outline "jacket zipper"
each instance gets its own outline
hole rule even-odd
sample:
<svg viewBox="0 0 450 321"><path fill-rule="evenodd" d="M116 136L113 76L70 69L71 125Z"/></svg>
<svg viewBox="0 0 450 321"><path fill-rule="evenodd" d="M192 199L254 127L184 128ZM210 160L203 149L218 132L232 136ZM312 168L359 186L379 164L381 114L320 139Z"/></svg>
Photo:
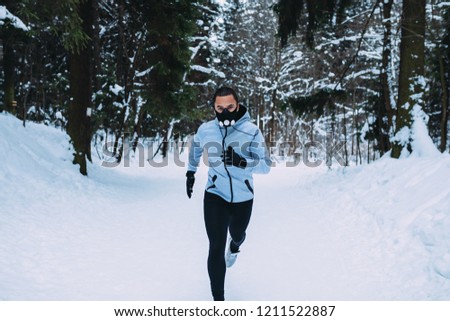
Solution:
<svg viewBox="0 0 450 321"><path fill-rule="evenodd" d="M226 165L226 163L224 160L224 166L225 170L227 173L229 180L230 184L230 188L231 198L230 203L234 202L233 201L233 192L232 179L230 174ZM225 139L227 136L227 127L225 127L225 134L223 137L222 144L222 148L224 155L225 153Z"/></svg>

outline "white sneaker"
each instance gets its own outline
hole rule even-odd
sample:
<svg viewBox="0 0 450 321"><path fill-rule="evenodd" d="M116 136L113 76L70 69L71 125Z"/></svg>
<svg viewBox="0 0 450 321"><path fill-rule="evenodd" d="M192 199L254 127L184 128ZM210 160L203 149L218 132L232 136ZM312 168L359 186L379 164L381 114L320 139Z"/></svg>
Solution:
<svg viewBox="0 0 450 321"><path fill-rule="evenodd" d="M228 245L225 257L226 267L229 268L234 264L236 260L239 253L240 252L232 253L230 248L231 240L228 243Z"/></svg>

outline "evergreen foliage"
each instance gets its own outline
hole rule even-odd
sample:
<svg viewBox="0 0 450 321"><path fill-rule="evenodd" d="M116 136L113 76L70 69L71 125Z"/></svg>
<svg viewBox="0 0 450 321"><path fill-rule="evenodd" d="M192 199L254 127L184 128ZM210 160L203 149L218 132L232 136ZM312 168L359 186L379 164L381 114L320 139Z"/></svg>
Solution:
<svg viewBox="0 0 450 321"><path fill-rule="evenodd" d="M200 123L213 117L209 99L218 85L230 85L237 88L242 101L276 152L292 155L308 142L318 142L324 146L337 142L345 142L348 146L347 163L373 160L389 151L398 126L396 122L399 78L402 0L369 1L249 0L208 1L166 0L93 0L92 34L83 31L82 18L74 8L88 0L67 0L61 1L3 0L10 11L24 22L31 30L14 37L12 63L3 62L2 75L7 71L14 76L11 99L17 100L17 109L7 109L23 119L41 122L68 130L71 80L69 64L73 55L80 53L87 48L92 51L90 84L92 115L89 126L93 136L93 144L102 158L102 147L107 141L116 160L122 159L124 143L135 147L144 140L160 147L158 151L166 155L170 147L167 142L173 141L185 143ZM426 52L424 68L425 90L423 106L430 118L428 126L433 141L443 151L448 151L448 104L450 52L449 45L449 5L435 0L427 0ZM0 28L5 53L6 28ZM0 95L4 101L6 92L3 85ZM288 153L281 147L291 144Z"/></svg>
<svg viewBox="0 0 450 321"><path fill-rule="evenodd" d="M352 0L334 1L336 0L280 0L273 7L278 16L279 21L278 34L281 40L282 47L286 45L289 37L296 35L302 22L307 20L307 26L305 36L305 41L310 47L314 47L314 33L320 28L327 24L333 24L334 18L339 25L343 20L345 16L345 9L352 4ZM306 17L303 17L303 12L307 13Z"/></svg>
<svg viewBox="0 0 450 321"><path fill-rule="evenodd" d="M298 98L292 97L288 99L289 105L296 113L300 117L313 115L318 118L324 115L326 109L331 107L335 104L331 101L339 98L341 99L345 97L345 91L341 90L336 90L332 91L330 90L322 89L309 96L299 97Z"/></svg>

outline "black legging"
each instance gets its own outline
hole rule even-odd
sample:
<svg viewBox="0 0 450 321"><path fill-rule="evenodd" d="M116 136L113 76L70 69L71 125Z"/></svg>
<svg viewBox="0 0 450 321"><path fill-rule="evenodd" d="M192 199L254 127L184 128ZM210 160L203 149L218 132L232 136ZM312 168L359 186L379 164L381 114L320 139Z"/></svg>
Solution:
<svg viewBox="0 0 450 321"><path fill-rule="evenodd" d="M250 220L252 210L253 200L237 203L231 203L227 202L220 197L211 193L205 192L204 201L204 217L206 229L210 244L208 260L208 271L210 279L212 293L214 300L219 301L224 300L224 285L226 268L224 254L227 243L227 232L229 231L234 244L238 247L244 242L246 234L245 233Z"/></svg>

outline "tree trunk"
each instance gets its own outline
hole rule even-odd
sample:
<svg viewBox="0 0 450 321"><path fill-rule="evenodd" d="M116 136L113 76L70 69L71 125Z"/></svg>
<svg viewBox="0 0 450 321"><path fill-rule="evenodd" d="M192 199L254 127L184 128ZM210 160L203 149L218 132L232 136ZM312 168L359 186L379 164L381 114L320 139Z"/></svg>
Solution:
<svg viewBox="0 0 450 321"><path fill-rule="evenodd" d="M74 149L74 158L73 163L80 165L80 174L87 175L87 168L86 159L91 160L91 147L90 149L91 136L90 115L87 114L87 109L92 107L91 103L92 89L92 28L93 20L92 16L93 0L87 0L79 4L79 15L83 22L83 31L91 38L84 48L78 48L78 51L70 53L69 58L70 77L69 75L71 100L69 105L67 131L71 138Z"/></svg>
<svg viewBox="0 0 450 321"><path fill-rule="evenodd" d="M93 72L93 89L95 93L100 90L102 85L100 79L96 76L102 74L101 57L101 47L99 34L100 30L100 26L99 21L100 21L99 14L99 5L97 0L93 1L92 17L93 27L94 31L92 35L93 51L93 64L92 68Z"/></svg>
<svg viewBox="0 0 450 321"><path fill-rule="evenodd" d="M381 92L384 104L383 103L384 109L379 111L378 119L379 118L380 135L379 139L380 150L381 156L390 149L389 134L392 127L393 119L393 110L391 100L391 91L389 81L389 65L391 53L391 29L392 25L391 20L391 12L393 0L389 0L387 1L383 1L384 36L383 41L382 66L380 76L381 88ZM387 125L383 119L386 115L387 117Z"/></svg>
<svg viewBox="0 0 450 321"><path fill-rule="evenodd" d="M344 150L345 162L345 166L349 166L349 161L347 143L348 145L347 136L347 122L345 106L343 106L343 127L344 145Z"/></svg>
<svg viewBox="0 0 450 321"><path fill-rule="evenodd" d="M440 76L441 80L442 92L442 108L440 125L441 133L440 152L445 152L447 145L447 137L448 129L447 125L448 121L448 104L449 100L448 91L448 85L446 80L444 60L443 55L440 55L439 58Z"/></svg>
<svg viewBox="0 0 450 321"><path fill-rule="evenodd" d="M422 87L424 71L424 57L425 17L425 10L426 0L403 0L402 19L401 25L402 31L400 49L400 66L396 124L396 134L407 129L411 129L412 123L411 112L414 106L418 105L422 108L424 88ZM394 140L391 156L395 158L399 158L404 148L411 152L411 139L410 134L405 141L405 135L396 136Z"/></svg>
<svg viewBox="0 0 450 321"><path fill-rule="evenodd" d="M15 64L15 56L13 46L13 37L6 36L6 40L3 44L4 55L3 59L4 81L4 99L5 107L6 111L15 114L15 107L13 103L15 99Z"/></svg>
<svg viewBox="0 0 450 321"><path fill-rule="evenodd" d="M125 137L131 133L127 133L127 114L129 114L129 105L124 103L128 101L129 87L128 84L129 79L128 76L130 67L129 66L129 58L127 53L127 49L126 25L121 17L125 16L126 8L125 0L119 0L117 6L118 22L117 51L116 76L116 80L124 89L123 97L119 96L118 102L124 105L121 112L119 125L116 129L116 139L114 147L114 152L117 162L120 163L122 156L123 148L118 145L120 140L122 137L122 145L125 140Z"/></svg>
<svg viewBox="0 0 450 321"><path fill-rule="evenodd" d="M3 67L4 79L3 83L4 97L4 107L7 112L14 114L16 114L16 107L13 102L15 101L15 66L16 62L14 48L15 38L15 34L16 30L10 26L8 27L2 27L3 53ZM2 1L2 5L6 6L10 10L16 11L17 4L11 0Z"/></svg>

